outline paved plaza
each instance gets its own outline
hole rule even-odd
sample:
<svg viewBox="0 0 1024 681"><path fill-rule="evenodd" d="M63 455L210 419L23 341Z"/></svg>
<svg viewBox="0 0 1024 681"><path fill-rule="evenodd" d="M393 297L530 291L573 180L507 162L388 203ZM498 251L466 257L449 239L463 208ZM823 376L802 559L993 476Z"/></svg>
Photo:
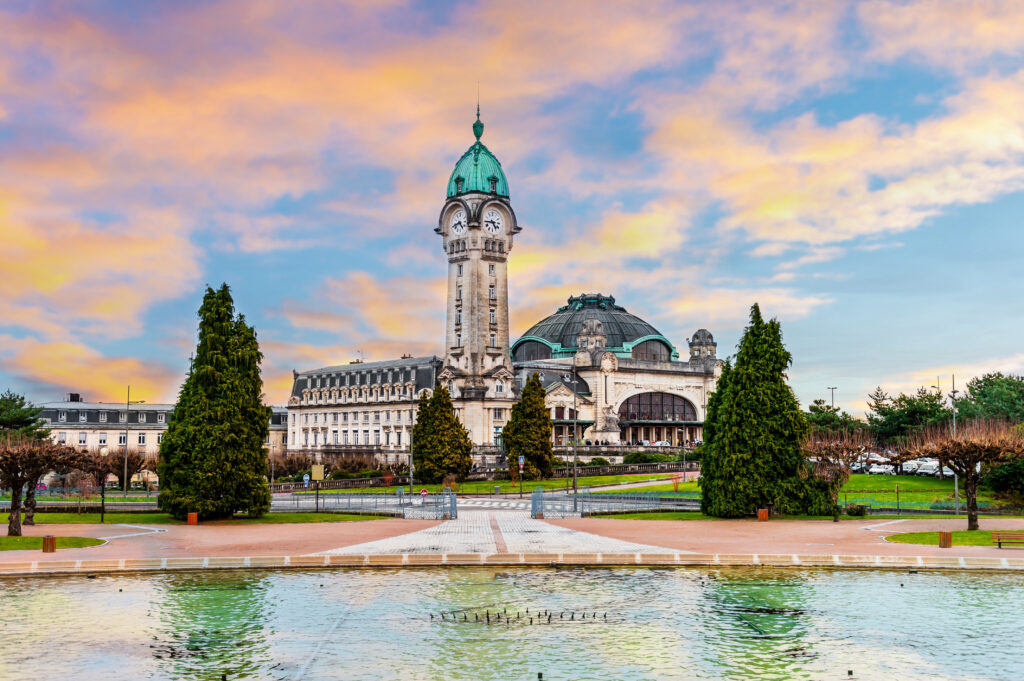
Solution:
<svg viewBox="0 0 1024 681"><path fill-rule="evenodd" d="M486 554L503 553L665 553L666 548L619 539L605 537L587 532L553 525L543 521L532 519L527 511L460 511L459 518L424 530L376 541L344 547L323 552L328 555L472 553Z"/></svg>

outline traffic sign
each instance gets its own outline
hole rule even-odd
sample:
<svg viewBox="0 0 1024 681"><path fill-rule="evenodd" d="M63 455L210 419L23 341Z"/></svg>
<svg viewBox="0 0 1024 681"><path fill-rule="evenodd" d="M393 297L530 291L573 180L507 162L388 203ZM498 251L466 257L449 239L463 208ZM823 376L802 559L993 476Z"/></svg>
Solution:
<svg viewBox="0 0 1024 681"><path fill-rule="evenodd" d="M425 489L421 489L420 495L422 496L420 497L425 497L428 495L428 491Z"/></svg>
<svg viewBox="0 0 1024 681"><path fill-rule="evenodd" d="M518 458L518 462L521 467L524 466L525 462L525 456L521 454Z"/></svg>
<svg viewBox="0 0 1024 681"><path fill-rule="evenodd" d="M310 475L308 474L304 474L303 477L304 486L308 487L308 484L310 480Z"/></svg>

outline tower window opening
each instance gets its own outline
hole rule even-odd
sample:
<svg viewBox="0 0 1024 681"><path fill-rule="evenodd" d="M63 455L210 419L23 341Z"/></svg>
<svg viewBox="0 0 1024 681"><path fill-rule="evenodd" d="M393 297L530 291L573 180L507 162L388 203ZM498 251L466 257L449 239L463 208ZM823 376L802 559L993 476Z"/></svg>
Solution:
<svg viewBox="0 0 1024 681"><path fill-rule="evenodd" d="M498 252L503 253L504 253L504 243L499 241L498 244Z"/></svg>
<svg viewBox="0 0 1024 681"><path fill-rule="evenodd" d="M457 268L457 276L463 276L463 265L458 263Z"/></svg>
<svg viewBox="0 0 1024 681"><path fill-rule="evenodd" d="M493 334L490 334L490 347L495 349L496 345L496 334L491 333Z"/></svg>
<svg viewBox="0 0 1024 681"><path fill-rule="evenodd" d="M491 284L493 285L489 285L489 299L494 300L496 299L496 296L495 285Z"/></svg>
<svg viewBox="0 0 1024 681"><path fill-rule="evenodd" d="M490 309L490 324L495 324L496 322L496 313L495 309Z"/></svg>
<svg viewBox="0 0 1024 681"><path fill-rule="evenodd" d="M488 271L490 275L494 275L495 273L495 268L494 264L489 264L488 267Z"/></svg>

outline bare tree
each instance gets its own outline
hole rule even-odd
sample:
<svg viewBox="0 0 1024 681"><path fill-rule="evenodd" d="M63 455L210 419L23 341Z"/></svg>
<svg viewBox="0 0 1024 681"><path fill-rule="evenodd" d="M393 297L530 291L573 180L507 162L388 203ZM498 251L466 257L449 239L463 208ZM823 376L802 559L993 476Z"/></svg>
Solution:
<svg viewBox="0 0 1024 681"><path fill-rule="evenodd" d="M129 482L137 474L144 470L153 470L153 462L137 449L132 448L125 452L111 453L107 458L109 462L109 473L117 478L120 488L127 490L128 486L124 480L125 472L125 463L127 459L127 477Z"/></svg>
<svg viewBox="0 0 1024 681"><path fill-rule="evenodd" d="M929 456L938 459L940 467L947 466L956 473L962 482L965 495L969 530L979 530L977 498L977 490L984 468L1024 455L1024 431L1006 422L986 420L976 420L961 423L954 434L951 423L929 427L908 437L898 453L899 461Z"/></svg>
<svg viewBox="0 0 1024 681"><path fill-rule="evenodd" d="M812 475L826 483L833 502L834 520L838 522L839 510L838 498L841 489L850 477L852 465L858 461L874 443L870 435L865 429L850 429L832 430L815 428L808 433L803 441L802 448L808 459L813 461Z"/></svg>
<svg viewBox="0 0 1024 681"><path fill-rule="evenodd" d="M49 471L67 466L76 455L73 449L47 440L39 440L15 436L8 433L0 445L0 484L11 489L11 504L8 527L8 536L21 536L21 520L23 488L28 487L26 502L26 524L33 525L33 518L35 503L34 492L39 480Z"/></svg>

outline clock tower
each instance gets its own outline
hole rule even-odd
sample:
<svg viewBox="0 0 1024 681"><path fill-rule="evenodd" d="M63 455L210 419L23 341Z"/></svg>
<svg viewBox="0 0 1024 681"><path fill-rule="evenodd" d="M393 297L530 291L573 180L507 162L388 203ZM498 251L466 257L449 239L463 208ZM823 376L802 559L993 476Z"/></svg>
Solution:
<svg viewBox="0 0 1024 681"><path fill-rule="evenodd" d="M500 444L500 429L507 423L514 400L512 366L509 345L507 261L513 245L513 238L520 230L509 200L508 183L499 161L480 140L484 128L478 108L473 130L476 141L459 159L448 182L446 199L435 232L441 235L448 263L448 284L444 366L438 378L441 384L449 388L455 409L475 445Z"/></svg>

